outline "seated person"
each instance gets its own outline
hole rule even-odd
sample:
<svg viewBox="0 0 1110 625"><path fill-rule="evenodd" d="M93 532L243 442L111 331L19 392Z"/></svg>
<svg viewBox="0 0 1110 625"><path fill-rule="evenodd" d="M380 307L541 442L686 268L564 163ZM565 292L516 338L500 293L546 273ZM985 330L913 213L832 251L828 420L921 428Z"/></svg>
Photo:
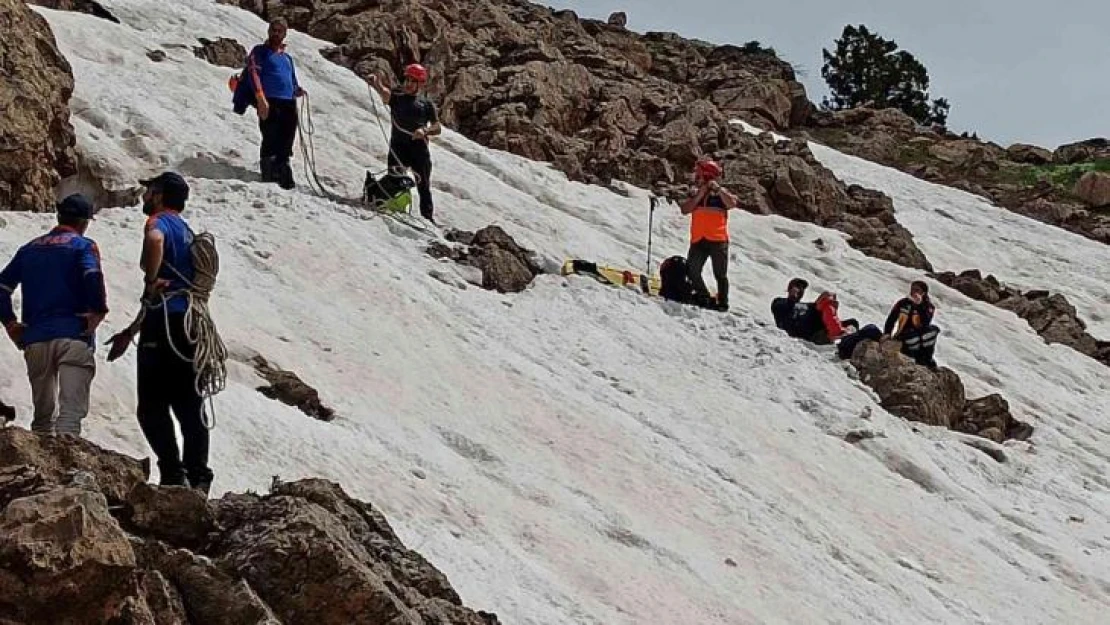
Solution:
<svg viewBox="0 0 1110 625"><path fill-rule="evenodd" d="M882 336L882 332L875 324L870 324L861 329L857 320L853 319L847 319L840 324L844 330L844 334L837 345L838 355L840 359L847 360L851 358L857 346L861 343L867 340L880 340Z"/></svg>
<svg viewBox="0 0 1110 625"><path fill-rule="evenodd" d="M788 283L787 297L776 298L772 301L771 310L777 327L785 331L791 336L797 337L794 330L797 326L800 319L808 315L812 305L801 302L809 283L802 278L794 278Z"/></svg>
<svg viewBox="0 0 1110 625"><path fill-rule="evenodd" d="M776 298L772 303L772 311L777 327L786 331L790 336L807 340L816 344L825 345L830 344L845 333L837 314L839 304L835 293L823 292L813 303L805 303L800 301L808 285L803 279L795 278L788 284L788 293L786 298Z"/></svg>
<svg viewBox="0 0 1110 625"><path fill-rule="evenodd" d="M932 322L935 312L935 307L929 296L927 283L920 281L911 282L909 297L899 300L893 307L886 321L883 334L902 343L902 353L914 359L917 364L933 368L937 366L934 357L936 343L940 330Z"/></svg>

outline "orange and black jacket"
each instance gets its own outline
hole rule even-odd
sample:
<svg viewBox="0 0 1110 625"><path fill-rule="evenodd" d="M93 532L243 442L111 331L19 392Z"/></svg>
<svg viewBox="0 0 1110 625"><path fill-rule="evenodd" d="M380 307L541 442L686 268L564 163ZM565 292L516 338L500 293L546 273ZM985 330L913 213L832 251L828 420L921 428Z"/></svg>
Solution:
<svg viewBox="0 0 1110 625"><path fill-rule="evenodd" d="M884 327L884 334L897 338L917 333L926 329L931 325L935 311L935 307L929 299L924 300L919 304L915 304L911 298L903 298L896 303L889 314Z"/></svg>

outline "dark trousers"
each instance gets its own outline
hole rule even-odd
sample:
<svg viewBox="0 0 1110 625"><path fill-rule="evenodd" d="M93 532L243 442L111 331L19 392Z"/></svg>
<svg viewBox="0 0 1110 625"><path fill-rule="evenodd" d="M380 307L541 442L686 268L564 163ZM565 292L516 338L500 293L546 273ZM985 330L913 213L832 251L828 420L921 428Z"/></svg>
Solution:
<svg viewBox="0 0 1110 625"><path fill-rule="evenodd" d="M902 333L896 338L902 342L901 353L914 359L917 364L924 366L935 367L934 355L936 347L936 342L940 332L939 328L935 326L931 326L918 330L911 330Z"/></svg>
<svg viewBox="0 0 1110 625"><path fill-rule="evenodd" d="M209 432L203 421L204 408L202 396L196 391L194 366L191 362L181 358L173 349L192 360L195 347L187 341L184 330L184 314L169 314L169 337L166 332L167 318L163 309L148 311L140 333L138 359L138 422L158 461L162 484L184 485L186 476L192 486L198 486L211 482L213 475L208 466ZM170 413L171 409L180 427L184 441L184 456L180 454Z"/></svg>
<svg viewBox="0 0 1110 625"><path fill-rule="evenodd" d="M729 284L727 276L729 253L729 245L727 241L718 242L701 239L690 246L687 256L688 275L695 292L695 302L701 305L707 304L709 300L709 292L702 275L703 269L707 259L711 260L713 274L717 284L717 303L720 308L728 305L728 296Z"/></svg>
<svg viewBox="0 0 1110 625"><path fill-rule="evenodd" d="M258 121L262 137L260 152L261 173L264 181L275 181L292 183L292 171L289 164L291 159L298 126L298 114L295 100L269 99L269 114L266 119Z"/></svg>
<svg viewBox="0 0 1110 625"><path fill-rule="evenodd" d="M882 336L882 330L872 324L870 324L854 333L847 335L838 342L838 355L840 359L847 360L851 358L857 346L861 343L867 340L871 340L878 341Z"/></svg>
<svg viewBox="0 0 1110 625"><path fill-rule="evenodd" d="M430 186L430 179L432 168L429 148L427 142L407 139L391 141L388 165L391 170L406 167L411 168L416 176L420 201L419 205L421 214L425 219L433 220L434 209Z"/></svg>

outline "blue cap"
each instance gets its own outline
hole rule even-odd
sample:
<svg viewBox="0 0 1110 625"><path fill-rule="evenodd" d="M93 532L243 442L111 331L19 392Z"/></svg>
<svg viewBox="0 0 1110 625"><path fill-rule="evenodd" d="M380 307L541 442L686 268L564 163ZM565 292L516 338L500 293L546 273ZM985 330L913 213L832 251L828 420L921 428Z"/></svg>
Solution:
<svg viewBox="0 0 1110 625"><path fill-rule="evenodd" d="M162 194L164 202L171 205L183 206L189 196L189 186L183 177L174 172L166 171L153 178L139 181L142 186Z"/></svg>
<svg viewBox="0 0 1110 625"><path fill-rule="evenodd" d="M83 219L91 219L95 216L96 211L91 202L87 198L80 194L72 194L63 199L62 201L56 204L56 210L59 215Z"/></svg>

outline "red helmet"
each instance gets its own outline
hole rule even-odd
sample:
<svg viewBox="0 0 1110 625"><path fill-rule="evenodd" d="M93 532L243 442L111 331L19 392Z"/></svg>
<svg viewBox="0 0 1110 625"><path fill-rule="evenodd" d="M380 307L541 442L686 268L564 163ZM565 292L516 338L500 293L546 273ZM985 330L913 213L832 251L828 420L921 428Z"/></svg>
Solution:
<svg viewBox="0 0 1110 625"><path fill-rule="evenodd" d="M425 82L428 78L428 71L423 65L413 63L405 67L404 73L405 77L420 82Z"/></svg>
<svg viewBox="0 0 1110 625"><path fill-rule="evenodd" d="M718 162L710 160L702 160L697 163L695 171L701 178L708 180L713 180L720 177L723 173L723 168Z"/></svg>

